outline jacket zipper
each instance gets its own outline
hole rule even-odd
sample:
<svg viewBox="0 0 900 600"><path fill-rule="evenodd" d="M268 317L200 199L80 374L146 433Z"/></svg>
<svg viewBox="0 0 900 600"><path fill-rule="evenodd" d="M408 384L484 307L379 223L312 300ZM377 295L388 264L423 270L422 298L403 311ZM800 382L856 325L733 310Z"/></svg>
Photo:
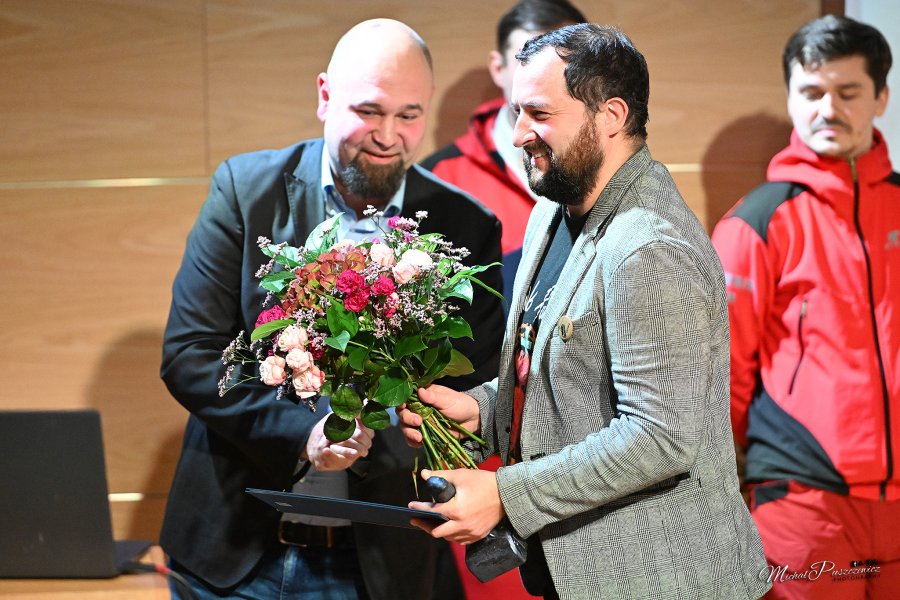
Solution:
<svg viewBox="0 0 900 600"><path fill-rule="evenodd" d="M878 362L880 378L882 386L885 421L886 459L886 477L880 486L880 497L882 501L886 500L887 485L893 476L893 463L892 438L890 412L890 402L883 359L881 353L880 343L877 326L871 264L870 256L867 251L859 217L860 203L860 189L855 159L850 159L850 165L853 179L854 197L854 222L861 245L865 260L868 289L869 304L876 355Z"/></svg>
<svg viewBox="0 0 900 600"><path fill-rule="evenodd" d="M798 341L800 348L800 352L798 360L789 385L788 396L792 393L801 364L802 364L805 353L805 345L803 339L803 322L807 312L807 304L808 300L805 297L802 302L798 322Z"/></svg>

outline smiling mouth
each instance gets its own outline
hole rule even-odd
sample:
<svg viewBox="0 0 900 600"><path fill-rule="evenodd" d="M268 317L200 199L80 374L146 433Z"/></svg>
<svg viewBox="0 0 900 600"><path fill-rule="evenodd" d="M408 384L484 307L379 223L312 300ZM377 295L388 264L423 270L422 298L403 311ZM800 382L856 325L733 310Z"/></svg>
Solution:
<svg viewBox="0 0 900 600"><path fill-rule="evenodd" d="M387 154L381 154L369 151L363 150L363 153L373 160L380 162L391 161L399 158L399 154L395 153Z"/></svg>

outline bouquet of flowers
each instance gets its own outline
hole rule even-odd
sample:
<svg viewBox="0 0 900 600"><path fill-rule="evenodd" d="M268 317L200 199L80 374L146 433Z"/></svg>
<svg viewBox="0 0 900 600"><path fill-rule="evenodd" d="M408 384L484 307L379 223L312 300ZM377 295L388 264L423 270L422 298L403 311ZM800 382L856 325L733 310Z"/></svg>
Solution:
<svg viewBox="0 0 900 600"><path fill-rule="evenodd" d="M242 382L258 378L265 384L278 388L279 397L293 395L314 410L319 396L330 396L331 412L323 429L328 440L343 441L352 435L358 419L371 429L383 429L391 424L386 408L404 405L423 417L422 431L427 465L434 470L476 466L461 446L459 438L467 437L483 445L481 438L417 400L416 390L443 376L461 376L474 371L470 361L452 347L450 339L473 336L467 321L455 315L454 297L471 303L475 283L502 299L502 295L479 280L476 275L497 264L467 267L461 262L469 252L463 248L455 248L439 234L419 234L418 227L427 214L418 212L415 219L391 217L382 228L383 214L370 206L365 214L376 219L383 236L370 242L337 241L339 215L321 223L300 248L259 238L260 250L271 259L257 272L262 287L270 293L248 344L243 331L222 354L227 370L220 384L220 395ZM236 374L236 365L258 364L258 374Z"/></svg>

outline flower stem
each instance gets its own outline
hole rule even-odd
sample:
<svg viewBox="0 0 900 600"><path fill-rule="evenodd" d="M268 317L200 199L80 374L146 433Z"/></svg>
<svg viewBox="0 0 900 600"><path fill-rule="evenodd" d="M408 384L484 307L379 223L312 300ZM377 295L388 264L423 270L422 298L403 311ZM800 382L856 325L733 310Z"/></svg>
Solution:
<svg viewBox="0 0 900 600"><path fill-rule="evenodd" d="M414 393L411 401L407 403L407 407L413 412L421 416L423 420L420 430L422 434L426 460L430 469L441 468L465 468L474 469L478 466L463 447L459 439L453 432L458 432L463 434L483 445L483 441L453 420L419 401Z"/></svg>

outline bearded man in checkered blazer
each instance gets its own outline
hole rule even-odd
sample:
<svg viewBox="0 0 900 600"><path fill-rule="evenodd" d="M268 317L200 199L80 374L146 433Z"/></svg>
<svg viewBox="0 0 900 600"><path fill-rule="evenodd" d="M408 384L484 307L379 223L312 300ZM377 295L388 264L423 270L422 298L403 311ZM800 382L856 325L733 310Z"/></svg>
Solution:
<svg viewBox="0 0 900 600"><path fill-rule="evenodd" d="M723 271L706 232L681 197L666 167L652 159L645 142L649 80L645 59L619 29L579 23L528 41L518 57L511 102L517 114L514 143L524 148L531 189L550 200L536 205L529 222L502 349L499 378L462 394L436 385L420 391L420 398L484 437L489 447L471 450L480 458L499 452L505 465L495 472L476 470L436 471L456 486L456 496L444 504L412 503L411 507L440 511L451 520L436 527L421 525L433 535L466 544L479 540L504 518L528 544L528 559L520 571L528 591L545 598L660 599L748 599L761 597L770 586L760 538L739 492L729 415L729 331ZM417 415L401 410L404 431L410 444L421 444Z"/></svg>

